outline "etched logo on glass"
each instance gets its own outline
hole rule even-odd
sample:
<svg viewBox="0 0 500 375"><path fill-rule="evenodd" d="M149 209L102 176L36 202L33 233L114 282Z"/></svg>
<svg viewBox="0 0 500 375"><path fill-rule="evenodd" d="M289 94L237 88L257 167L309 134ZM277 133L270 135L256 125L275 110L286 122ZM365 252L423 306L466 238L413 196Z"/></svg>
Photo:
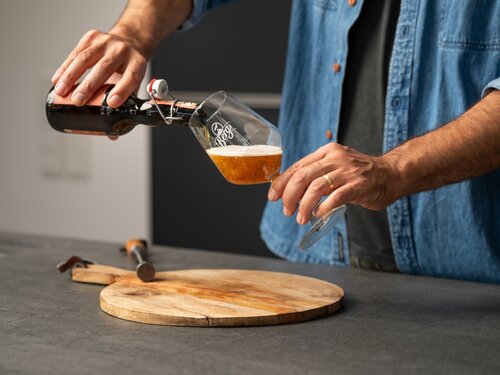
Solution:
<svg viewBox="0 0 500 375"><path fill-rule="evenodd" d="M221 147L226 146L228 140L234 139L233 138L234 134L233 133L233 129L231 125L229 123L223 124L219 122L214 122L211 127L212 132L215 136L213 143L217 146Z"/></svg>

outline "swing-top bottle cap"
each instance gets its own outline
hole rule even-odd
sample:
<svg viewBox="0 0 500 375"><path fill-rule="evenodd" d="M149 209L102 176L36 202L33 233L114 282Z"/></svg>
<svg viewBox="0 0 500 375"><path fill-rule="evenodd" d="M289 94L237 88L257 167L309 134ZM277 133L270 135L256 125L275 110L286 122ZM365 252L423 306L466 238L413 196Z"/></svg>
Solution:
<svg viewBox="0 0 500 375"><path fill-rule="evenodd" d="M168 86L167 82L163 79L159 79L153 78L150 82L147 87L147 91L156 99L162 100L167 98L168 92Z"/></svg>

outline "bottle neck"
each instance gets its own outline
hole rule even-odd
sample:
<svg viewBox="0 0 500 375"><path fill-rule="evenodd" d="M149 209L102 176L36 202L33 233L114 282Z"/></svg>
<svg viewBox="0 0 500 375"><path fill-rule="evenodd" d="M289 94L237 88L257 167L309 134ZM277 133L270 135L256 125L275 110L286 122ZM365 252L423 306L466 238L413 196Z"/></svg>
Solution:
<svg viewBox="0 0 500 375"><path fill-rule="evenodd" d="M190 118L195 111L198 105L197 103L180 101L178 100L156 101L156 105L152 100L141 100L142 103L139 104L140 113L137 119L142 124L153 126L173 125L180 126L188 126Z"/></svg>

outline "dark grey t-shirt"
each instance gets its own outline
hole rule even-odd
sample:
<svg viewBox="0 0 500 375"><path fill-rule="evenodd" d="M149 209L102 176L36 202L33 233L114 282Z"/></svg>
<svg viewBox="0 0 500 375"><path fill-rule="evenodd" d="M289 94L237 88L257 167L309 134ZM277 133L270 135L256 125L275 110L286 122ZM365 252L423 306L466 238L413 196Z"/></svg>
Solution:
<svg viewBox="0 0 500 375"><path fill-rule="evenodd" d="M338 141L361 152L372 155L380 155L383 151L383 137L386 91L389 65L401 0L365 0L359 18L349 32L349 49L343 91ZM397 271L392 248L386 210L378 211L371 211L356 205L348 205L346 215L352 267L393 271Z"/></svg>

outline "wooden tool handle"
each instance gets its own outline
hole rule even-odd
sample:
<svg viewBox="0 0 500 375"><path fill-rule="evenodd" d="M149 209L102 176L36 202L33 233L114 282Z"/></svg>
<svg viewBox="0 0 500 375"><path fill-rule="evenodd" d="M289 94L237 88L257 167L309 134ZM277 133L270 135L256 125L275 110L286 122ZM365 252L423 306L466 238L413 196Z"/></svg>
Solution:
<svg viewBox="0 0 500 375"><path fill-rule="evenodd" d="M129 239L126 243L124 249L128 256L132 258L132 252L134 248L136 248L140 249L141 255L145 255L147 246L147 242L143 239L133 238L134 239Z"/></svg>
<svg viewBox="0 0 500 375"><path fill-rule="evenodd" d="M77 282L98 284L103 285L108 285L113 283L119 279L126 276L130 276L135 278L135 272L121 269L113 267L96 264L89 264L86 268L80 267L76 267L72 269L71 274L72 280Z"/></svg>

